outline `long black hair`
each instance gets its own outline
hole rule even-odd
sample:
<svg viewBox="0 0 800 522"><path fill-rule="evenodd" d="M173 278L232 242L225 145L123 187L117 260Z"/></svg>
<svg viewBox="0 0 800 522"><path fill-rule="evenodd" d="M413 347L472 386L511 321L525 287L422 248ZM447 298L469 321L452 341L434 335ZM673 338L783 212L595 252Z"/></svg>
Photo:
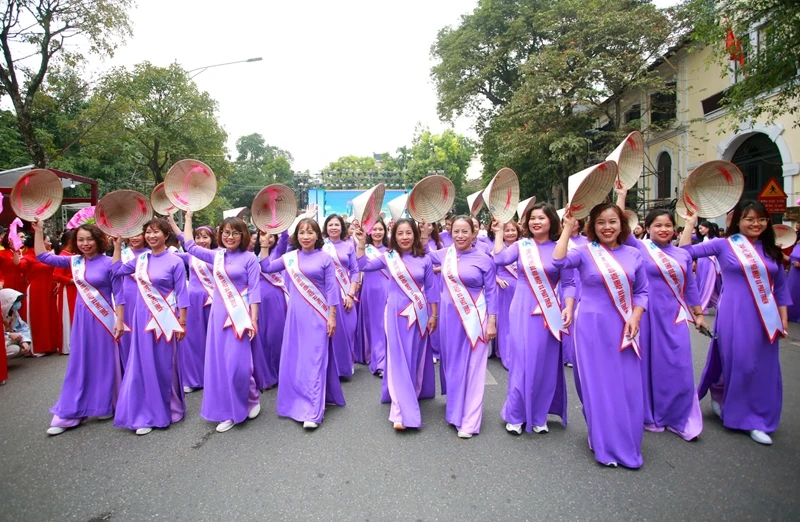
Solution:
<svg viewBox="0 0 800 522"><path fill-rule="evenodd" d="M696 233L699 240L701 241L706 237L700 232L699 227L702 226L706 227L708 230L707 238L712 239L720 237L719 230L719 226L715 223L706 220L702 220L698 225Z"/></svg>
<svg viewBox="0 0 800 522"><path fill-rule="evenodd" d="M776 244L776 239L771 216L762 203L755 200L742 200L734 208L730 225L726 236L730 237L736 234L740 233L739 221L749 213L755 213L759 217L766 218L767 222L765 230L759 235L758 239L762 242L762 246L764 253L780 265L783 263L783 254L780 248Z"/></svg>

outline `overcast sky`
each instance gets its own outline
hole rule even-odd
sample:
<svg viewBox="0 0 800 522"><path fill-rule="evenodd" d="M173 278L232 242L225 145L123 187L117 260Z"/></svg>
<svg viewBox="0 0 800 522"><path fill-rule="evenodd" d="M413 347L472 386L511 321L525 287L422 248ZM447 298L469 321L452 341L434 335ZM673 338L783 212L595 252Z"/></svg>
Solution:
<svg viewBox="0 0 800 522"><path fill-rule="evenodd" d="M234 143L239 136L259 132L268 143L292 152L295 170L318 171L335 159L349 154L362 156L388 151L394 154L397 147L410 144L417 122L437 132L447 128L437 118L435 90L430 78L430 48L440 28L458 24L460 15L473 11L478 0L352 0L289 2L242 0L137 0L138 6L130 15L134 25L134 35L112 58L98 65L98 70L119 65L129 66L145 60L162 67L176 61L186 69L262 56L263 61L212 68L195 77L196 84L219 102L219 119L229 136L229 148L235 153ZM456 131L475 137L470 120L456 122ZM673 3L663 0L656 4Z"/></svg>

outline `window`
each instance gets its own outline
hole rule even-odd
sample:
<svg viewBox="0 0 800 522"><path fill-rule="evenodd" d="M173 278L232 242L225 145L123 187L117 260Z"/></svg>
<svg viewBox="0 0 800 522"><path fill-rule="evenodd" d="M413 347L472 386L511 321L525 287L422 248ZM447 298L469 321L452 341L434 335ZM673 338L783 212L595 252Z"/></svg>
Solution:
<svg viewBox="0 0 800 522"><path fill-rule="evenodd" d="M631 109L626 112L624 116L624 121L626 125L632 121L641 119L641 109L639 104L631 106Z"/></svg>
<svg viewBox="0 0 800 522"><path fill-rule="evenodd" d="M671 198L672 166L672 158L667 152L663 152L658 156L657 167L657 184L656 199L666 199Z"/></svg>
<svg viewBox="0 0 800 522"><path fill-rule="evenodd" d="M666 90L650 95L651 124L673 121L676 117L677 103L677 94L675 89L676 83L672 82L666 84Z"/></svg>

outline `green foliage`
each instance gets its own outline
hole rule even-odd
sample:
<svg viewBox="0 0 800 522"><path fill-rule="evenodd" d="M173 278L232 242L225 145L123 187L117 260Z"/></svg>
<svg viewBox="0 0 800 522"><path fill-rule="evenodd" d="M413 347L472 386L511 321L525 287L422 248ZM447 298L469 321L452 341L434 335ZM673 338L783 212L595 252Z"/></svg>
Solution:
<svg viewBox="0 0 800 522"><path fill-rule="evenodd" d="M266 144L263 137L257 133L238 138L236 145L238 155L233 173L228 177L225 187L220 191L220 195L226 198L232 209L244 206L250 207L255 196L265 186L275 183L281 183L291 187L293 182L293 172L291 166L293 159L289 152L274 146Z"/></svg>
<svg viewBox="0 0 800 522"><path fill-rule="evenodd" d="M730 27L736 38L740 40L745 59L743 65L737 65L737 82L726 91L721 105L729 109L732 116L724 130L733 129L752 120L758 120L770 125L778 116L788 114L793 116L793 126L800 126L800 78L798 74L800 45L800 3L796 0L686 0L681 6L681 14L685 23L693 29L692 39L700 43L711 46L713 50L711 60L721 66L721 75L727 78L731 64L731 54L737 54L735 48L728 49L726 43L727 32Z"/></svg>
<svg viewBox="0 0 800 522"><path fill-rule="evenodd" d="M30 164L31 160L27 152L24 141L19 131L15 116L10 111L0 111L0 169L10 169Z"/></svg>
<svg viewBox="0 0 800 522"><path fill-rule="evenodd" d="M326 171L349 171L353 172L360 171L374 171L379 169L377 162L374 157L361 157L352 155L339 157L341 158L328 164L323 170Z"/></svg>

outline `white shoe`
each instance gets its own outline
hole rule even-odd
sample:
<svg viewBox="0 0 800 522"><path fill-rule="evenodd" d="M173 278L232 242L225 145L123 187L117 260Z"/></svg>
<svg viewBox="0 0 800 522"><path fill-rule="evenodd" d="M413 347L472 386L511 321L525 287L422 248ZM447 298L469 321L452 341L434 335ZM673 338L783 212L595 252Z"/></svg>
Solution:
<svg viewBox="0 0 800 522"><path fill-rule="evenodd" d="M65 432L66 430L67 429L61 427L51 426L51 427L47 429L46 433L53 436L58 435Z"/></svg>
<svg viewBox="0 0 800 522"><path fill-rule="evenodd" d="M467 439L472 438L473 434L461 431L458 431L457 436L462 439Z"/></svg>
<svg viewBox="0 0 800 522"><path fill-rule="evenodd" d="M569 368L573 368L573 364L568 362L564 364L564 366Z"/></svg>
<svg viewBox="0 0 800 522"><path fill-rule="evenodd" d="M750 437L755 441L760 444L767 445L772 445L772 440L770 436L764 432L759 430L751 430L750 433Z"/></svg>
<svg viewBox="0 0 800 522"><path fill-rule="evenodd" d="M250 410L248 414L248 419L254 419L259 415L260 411L260 403L259 403Z"/></svg>
<svg viewBox="0 0 800 522"><path fill-rule="evenodd" d="M318 423L316 423L312 421L305 421L303 424L303 428L308 429L315 429L318 427Z"/></svg>
<svg viewBox="0 0 800 522"><path fill-rule="evenodd" d="M152 432L152 428L148 427L146 428L140 428L136 430L136 435L140 436L148 434L151 432Z"/></svg>
<svg viewBox="0 0 800 522"><path fill-rule="evenodd" d="M375 375L381 378L383 378L384 374L384 371L379 369L379 370L376 371Z"/></svg>
<svg viewBox="0 0 800 522"><path fill-rule="evenodd" d="M113 418L114 415L112 414L108 414L110 415L100 416L99 415L98 420L107 420Z"/></svg>
<svg viewBox="0 0 800 522"><path fill-rule="evenodd" d="M232 420L228 420L220 423L217 425L216 430L219 433L223 433L229 430L234 426L234 422Z"/></svg>
<svg viewBox="0 0 800 522"><path fill-rule="evenodd" d="M712 410L713 412L716 416L721 418L721 404L713 400L711 402L712 406Z"/></svg>
<svg viewBox="0 0 800 522"><path fill-rule="evenodd" d="M184 386L183 389L184 393L191 393L197 390L197 388L190 387L188 386Z"/></svg>
<svg viewBox="0 0 800 522"><path fill-rule="evenodd" d="M603 465L612 468L616 468L618 467L618 463L616 462L609 462Z"/></svg>
<svg viewBox="0 0 800 522"><path fill-rule="evenodd" d="M517 424L507 423L505 428L507 432L512 433L517 435L521 435L522 433L522 424Z"/></svg>
<svg viewBox="0 0 800 522"><path fill-rule="evenodd" d="M549 431L547 424L546 424L542 426L532 426L532 428L533 432L538 433L548 433Z"/></svg>
<svg viewBox="0 0 800 522"><path fill-rule="evenodd" d="M395 422L393 425L393 428L398 431L402 431L406 429L404 425L403 424L399 422Z"/></svg>

